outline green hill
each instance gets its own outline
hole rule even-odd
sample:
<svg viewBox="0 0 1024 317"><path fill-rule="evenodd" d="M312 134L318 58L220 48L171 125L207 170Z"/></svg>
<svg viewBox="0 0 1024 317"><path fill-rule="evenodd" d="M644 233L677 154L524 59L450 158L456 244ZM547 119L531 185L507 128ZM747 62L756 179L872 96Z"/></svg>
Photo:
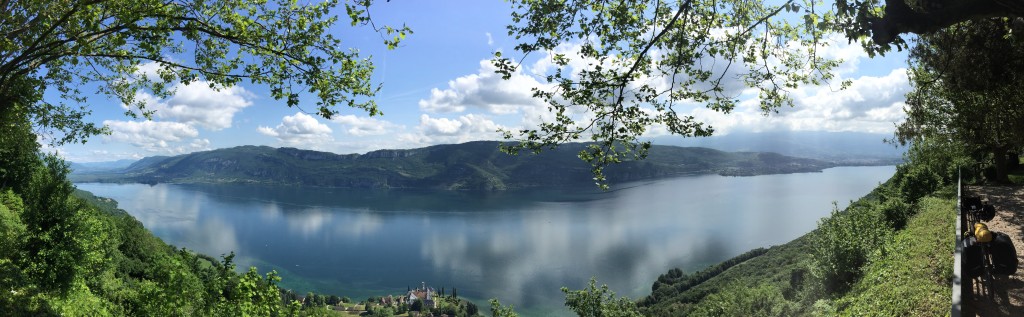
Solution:
<svg viewBox="0 0 1024 317"><path fill-rule="evenodd" d="M652 286L650 295L641 298L636 302L644 316L939 316L949 313L953 264L953 246L949 234L954 231L955 211L954 189L936 180L924 180L916 177L910 165L903 165L891 179L841 211L835 210L830 217L820 220L818 228L790 242L765 249L756 249L695 272L686 272L677 268L660 275ZM929 189L920 191L920 195L907 195L914 182Z"/></svg>
<svg viewBox="0 0 1024 317"><path fill-rule="evenodd" d="M586 185L593 182L590 166L578 158L577 154L586 144L569 144L538 154L509 155L498 151L499 142L481 141L404 150L380 150L367 153L346 155L290 148L275 148L263 146L244 146L200 152L170 157L151 157L143 159L120 171L99 173L74 173L71 178L77 182L203 183L254 183L366 188L430 188L456 190L501 190L536 187ZM624 162L606 169L607 178L614 183L673 176L714 173L737 176L781 173L816 172L835 165L823 161L790 157L772 153L748 152L725 152L711 149L653 145L646 160Z"/></svg>

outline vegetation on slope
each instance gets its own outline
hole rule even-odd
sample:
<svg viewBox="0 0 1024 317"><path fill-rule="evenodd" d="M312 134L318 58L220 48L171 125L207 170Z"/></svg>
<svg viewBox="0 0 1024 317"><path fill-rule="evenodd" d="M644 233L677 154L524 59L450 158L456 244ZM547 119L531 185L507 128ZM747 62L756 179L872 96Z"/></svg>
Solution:
<svg viewBox="0 0 1024 317"><path fill-rule="evenodd" d="M267 274L265 278L252 269L243 274L236 273L231 254L218 261L167 245L153 235L131 216L117 209L112 202L97 199L89 195L75 196L73 186L65 179L66 165L52 157L47 157L44 163L40 163L28 183L2 189L0 215L1 241L6 251L0 254L0 288L5 294L0 297L0 310L11 316L32 315L99 316L175 316L180 315L235 316L243 315L282 316L289 314L288 307L282 304L274 273Z"/></svg>
<svg viewBox="0 0 1024 317"><path fill-rule="evenodd" d="M188 183L248 183L297 184L313 186L374 188L424 188L494 190L554 186L586 186L594 182L590 167L580 162L576 154L585 144L570 144L537 155L525 154L513 156L498 151L499 143L482 141L405 150L380 150L361 155L345 155L289 148L246 146L167 157L154 157L141 160L118 173L73 174L75 181L104 181L158 183L165 182ZM630 161L608 168L605 174L614 181L621 182L686 174L715 173L726 175L746 175L819 171L834 165L821 161L789 157L771 153L740 152L732 153L703 148L684 148L669 146L654 146L646 160Z"/></svg>
<svg viewBox="0 0 1024 317"><path fill-rule="evenodd" d="M949 212L955 208L955 201L947 198L928 197L921 200L919 214L911 219L905 230L901 231L891 240L869 256L868 263L863 269L864 276L854 284L850 292L832 302L820 306L826 309L825 315L876 316L940 316L949 313L951 293L950 282L952 277L954 245L947 239L954 230L955 213Z"/></svg>
<svg viewBox="0 0 1024 317"><path fill-rule="evenodd" d="M940 314L948 310L949 282L952 270L952 244L948 239L955 215L948 191L936 191L953 182L954 175L934 149L923 149L924 143L908 152L909 163L897 167L897 172L891 179L845 209L821 220L817 229L786 244L769 248L752 256L748 253L692 275L674 269L659 278L652 287L652 294L638 301L641 311L650 316L713 316L732 315L755 316L844 315L862 315L866 314L924 316ZM700 276L696 285L692 276ZM725 264L725 271L717 269Z"/></svg>

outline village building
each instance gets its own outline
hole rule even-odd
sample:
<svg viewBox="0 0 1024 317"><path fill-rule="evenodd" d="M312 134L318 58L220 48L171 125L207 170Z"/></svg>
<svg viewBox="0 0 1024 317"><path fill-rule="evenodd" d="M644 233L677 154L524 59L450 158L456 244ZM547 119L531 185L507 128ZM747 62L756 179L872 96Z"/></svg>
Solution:
<svg viewBox="0 0 1024 317"><path fill-rule="evenodd" d="M411 306L418 300L422 300L424 307L428 307L431 309L437 309L437 302L435 301L436 291L432 288L426 286L424 281L420 288L414 289L409 291L404 298L406 299L406 303Z"/></svg>

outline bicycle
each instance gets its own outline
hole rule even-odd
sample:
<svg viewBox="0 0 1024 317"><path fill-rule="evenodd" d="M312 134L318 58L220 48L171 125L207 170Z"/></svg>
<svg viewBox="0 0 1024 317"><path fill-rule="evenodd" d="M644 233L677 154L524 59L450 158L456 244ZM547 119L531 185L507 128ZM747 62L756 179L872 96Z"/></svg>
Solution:
<svg viewBox="0 0 1024 317"><path fill-rule="evenodd" d="M995 297L992 288L994 280L994 267L990 245L993 239L993 234L982 221L991 220L994 216L994 206L982 203L981 199L977 197L967 197L963 206L963 215L966 221L968 230L964 234L964 259L966 282L966 288L971 294L975 294L974 279L981 279L978 291L985 293L991 299Z"/></svg>

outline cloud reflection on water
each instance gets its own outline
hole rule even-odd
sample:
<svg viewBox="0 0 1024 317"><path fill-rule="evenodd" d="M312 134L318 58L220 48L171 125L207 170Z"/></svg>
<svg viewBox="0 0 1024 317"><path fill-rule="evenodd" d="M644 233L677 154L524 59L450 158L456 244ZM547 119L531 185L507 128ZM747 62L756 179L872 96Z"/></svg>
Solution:
<svg viewBox="0 0 1024 317"><path fill-rule="evenodd" d="M635 297L649 293L654 278L675 266L691 272L756 247L782 243L814 228L818 219L828 214L833 200L844 202L862 195L893 173L891 167L832 168L823 173L761 176L747 178L704 176L662 180L607 193L535 191L531 192L495 193L287 188L248 186L113 185L89 184L84 189L119 200L124 208L166 241L215 256L232 250L239 254L240 264L256 264L261 270L278 269L286 278L283 285L362 298L405 289L422 281L437 286L458 287L460 295L477 299L498 298L521 309L544 315L565 313L559 287L582 288L592 275L621 295Z"/></svg>

